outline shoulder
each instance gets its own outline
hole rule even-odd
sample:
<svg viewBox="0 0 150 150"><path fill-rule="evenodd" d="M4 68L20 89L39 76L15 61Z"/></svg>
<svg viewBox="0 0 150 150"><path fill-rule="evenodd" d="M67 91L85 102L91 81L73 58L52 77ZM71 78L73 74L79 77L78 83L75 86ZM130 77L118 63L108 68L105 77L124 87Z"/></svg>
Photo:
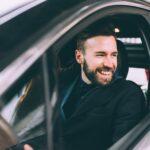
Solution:
<svg viewBox="0 0 150 150"><path fill-rule="evenodd" d="M142 92L142 91L139 85L138 86L135 82L128 80L122 79L118 79L120 80L116 81L116 85L114 86L119 86L121 91L121 89L124 90L132 90L133 92L133 90Z"/></svg>
<svg viewBox="0 0 150 150"><path fill-rule="evenodd" d="M144 97L145 99L144 94L139 85L138 86L135 82L128 80L122 79L118 79L120 80L117 80L114 84L112 88L113 92L118 94L118 96L122 97L121 99L127 98L128 96L128 99L144 99Z"/></svg>
<svg viewBox="0 0 150 150"><path fill-rule="evenodd" d="M119 82L121 83L119 87L120 92L119 90L119 95L121 99L122 102L129 103L135 103L140 106L138 107L143 107L144 109L146 102L144 94L139 85L138 86L135 82L128 80L121 79L123 80Z"/></svg>

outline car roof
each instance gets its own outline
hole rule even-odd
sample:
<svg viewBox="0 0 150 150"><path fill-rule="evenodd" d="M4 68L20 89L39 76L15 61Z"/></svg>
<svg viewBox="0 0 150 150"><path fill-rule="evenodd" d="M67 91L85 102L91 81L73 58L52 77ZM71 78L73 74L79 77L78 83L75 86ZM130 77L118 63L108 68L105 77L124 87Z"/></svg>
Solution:
<svg viewBox="0 0 150 150"><path fill-rule="evenodd" d="M6 0L2 2L0 6L0 24L2 24L24 12L28 10L37 5L42 4L40 3L47 1L45 0L20 0L22 1L18 0L9 1L11 0Z"/></svg>
<svg viewBox="0 0 150 150"><path fill-rule="evenodd" d="M134 2L147 5L150 5L150 0L48 0L51 5L52 6L57 4L61 4L62 5L58 5L55 7L60 7L65 9L66 7L66 9L71 7L75 7L73 6L83 3L88 3L100 1L103 2L109 2L113 1L111 2L119 1Z"/></svg>
<svg viewBox="0 0 150 150"><path fill-rule="evenodd" d="M0 24L2 24L6 22L16 16L30 9L35 6L40 4L44 2L48 2L46 3L50 6L48 7L53 10L53 15L55 16L59 14L57 13L62 13L62 12L82 3L87 3L87 4L91 2L106 2L104 3L114 1L134 2L146 5L150 5L150 0L20 0L12 0L14 1L5 0L5 2L2 2L0 6Z"/></svg>

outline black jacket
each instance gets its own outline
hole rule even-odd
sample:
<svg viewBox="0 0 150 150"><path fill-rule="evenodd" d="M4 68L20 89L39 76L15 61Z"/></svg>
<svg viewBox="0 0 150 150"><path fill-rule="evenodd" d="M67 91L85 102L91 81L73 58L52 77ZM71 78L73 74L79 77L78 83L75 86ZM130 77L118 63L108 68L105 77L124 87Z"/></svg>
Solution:
<svg viewBox="0 0 150 150"><path fill-rule="evenodd" d="M144 115L145 103L145 99L143 94L139 86L134 83L130 81L127 81L123 79L119 79L111 84L103 87L101 86L97 86L89 91L83 98L81 103L71 117L65 120L61 118L62 131L59 137L59 141L62 149L67 150L105 150L125 134L139 122ZM75 79L71 84L66 84L68 85L62 89L63 93L61 97L62 101L66 101L63 99L70 99L71 93L75 91L75 86L79 79Z"/></svg>

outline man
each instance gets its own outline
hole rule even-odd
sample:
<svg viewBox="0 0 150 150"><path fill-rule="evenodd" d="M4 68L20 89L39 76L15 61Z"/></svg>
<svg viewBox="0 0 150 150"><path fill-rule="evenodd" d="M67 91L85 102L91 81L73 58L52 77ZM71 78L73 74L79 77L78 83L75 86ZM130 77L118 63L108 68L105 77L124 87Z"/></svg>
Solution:
<svg viewBox="0 0 150 150"><path fill-rule="evenodd" d="M117 58L118 54L116 39L111 26L104 21L99 27L99 29L89 28L90 30L82 33L78 39L77 45L77 49L75 53L76 60L79 65L80 63L81 71L80 76L76 77L69 85L63 87L66 91L62 100L61 110L62 120L62 133L61 140L64 150L105 150L125 134L132 128L137 124L144 115L145 103L144 105L145 100L142 92L140 88L134 83L130 81L125 80L119 76L116 76L118 62ZM66 76L66 80L69 81L69 76ZM73 74L70 74L70 75L72 79Z"/></svg>
<svg viewBox="0 0 150 150"><path fill-rule="evenodd" d="M143 94L140 88L134 83L130 81L125 80L119 76L116 76L116 74L118 63L118 52L117 48L116 39L111 26L106 22L105 22L100 25L98 30L96 31L92 28L87 32L83 32L78 39L77 44L77 49L75 52L75 57L78 64L80 65L81 71L78 75L74 74L63 75L62 74L64 84L61 90L61 103L60 118L62 129L61 134L56 139L57 145L60 149L69 150L105 150L125 134L139 122L144 115L144 111L145 107L144 103L145 101Z"/></svg>

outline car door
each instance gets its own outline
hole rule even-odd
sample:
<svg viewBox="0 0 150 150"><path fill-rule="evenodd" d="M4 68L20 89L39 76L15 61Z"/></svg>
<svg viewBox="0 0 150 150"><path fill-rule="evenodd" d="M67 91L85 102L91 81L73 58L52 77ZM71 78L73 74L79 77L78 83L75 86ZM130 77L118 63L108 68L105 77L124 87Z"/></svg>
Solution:
<svg viewBox="0 0 150 150"><path fill-rule="evenodd" d="M2 8L6 11L1 11L0 24L0 41L1 45L0 54L0 58L1 82L1 94L0 99L1 125L0 134L1 132L0 141L0 149L2 150L10 147L19 143L31 143L28 141L37 141L35 140L43 142L36 144L37 146L32 145L33 147L37 147L37 149L41 149L40 145L47 147L46 136L46 111L50 112L48 107L48 109L45 108L45 99L52 99L55 83L55 79L54 75L55 71L54 64L54 58L53 53L49 52L49 60L51 57L51 66L48 70L47 65L47 54L42 53L40 49L44 46L37 45L41 43L40 40L38 44L39 37L42 38L41 30L43 26L45 26L52 17L48 15L49 13L49 5L44 1L38 0L36 1L24 1L20 2L13 1L6 9L2 4ZM47 70L50 75L47 78ZM34 46L32 45L34 42ZM21 147L24 145L20 145Z"/></svg>

